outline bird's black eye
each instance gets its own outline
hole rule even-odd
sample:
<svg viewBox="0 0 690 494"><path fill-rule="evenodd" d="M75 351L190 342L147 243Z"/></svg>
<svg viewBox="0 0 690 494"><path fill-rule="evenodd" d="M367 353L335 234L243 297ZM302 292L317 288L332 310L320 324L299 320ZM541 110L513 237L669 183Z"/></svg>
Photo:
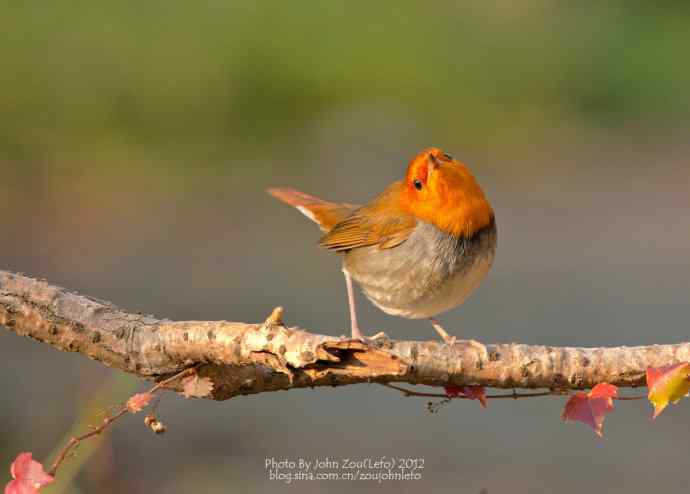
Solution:
<svg viewBox="0 0 690 494"><path fill-rule="evenodd" d="M443 157L447 160L449 161L453 161L453 157L446 153L443 153Z"/></svg>
<svg viewBox="0 0 690 494"><path fill-rule="evenodd" d="M418 179L414 179L413 184L414 186L418 191L422 190L423 186L422 182Z"/></svg>

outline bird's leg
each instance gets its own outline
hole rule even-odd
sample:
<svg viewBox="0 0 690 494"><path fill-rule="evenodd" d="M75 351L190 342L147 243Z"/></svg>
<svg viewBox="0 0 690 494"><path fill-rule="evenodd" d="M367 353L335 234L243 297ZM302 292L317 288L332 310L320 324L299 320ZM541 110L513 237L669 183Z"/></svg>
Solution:
<svg viewBox="0 0 690 494"><path fill-rule="evenodd" d="M430 321L433 327L436 331L441 337L447 345L451 346L455 344L457 338L448 334L436 319L430 317Z"/></svg>
<svg viewBox="0 0 690 494"><path fill-rule="evenodd" d="M455 336L449 335L443 328L438 321L431 317L430 319L431 324L447 345L452 346L458 341L464 342L479 351L481 355L486 356L487 352L486 346L480 342L472 339L468 340L457 340Z"/></svg>
<svg viewBox="0 0 690 494"><path fill-rule="evenodd" d="M351 276L344 268L343 271L346 283L350 314L351 328L351 335L352 339L364 340L364 337L358 325L357 318L355 300L353 285Z"/></svg>

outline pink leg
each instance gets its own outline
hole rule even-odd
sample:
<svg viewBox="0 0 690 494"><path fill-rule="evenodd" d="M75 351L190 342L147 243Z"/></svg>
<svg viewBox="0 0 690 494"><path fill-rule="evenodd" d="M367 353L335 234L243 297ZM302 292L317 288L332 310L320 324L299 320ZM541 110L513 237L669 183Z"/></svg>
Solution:
<svg viewBox="0 0 690 494"><path fill-rule="evenodd" d="M451 346L455 344L456 340L455 336L452 336L448 334L436 319L430 317L430 321L433 327L441 337L445 343Z"/></svg>
<svg viewBox="0 0 690 494"><path fill-rule="evenodd" d="M351 325L351 338L356 339L363 340L364 337L358 326L356 311L355 300L352 279L350 275L347 271L343 269L344 276L345 276L349 305Z"/></svg>

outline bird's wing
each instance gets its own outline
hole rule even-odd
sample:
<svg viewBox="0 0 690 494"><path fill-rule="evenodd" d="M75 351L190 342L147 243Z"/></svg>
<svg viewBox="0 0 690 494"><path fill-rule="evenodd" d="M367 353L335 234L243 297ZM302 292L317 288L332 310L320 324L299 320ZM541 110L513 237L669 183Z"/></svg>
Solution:
<svg viewBox="0 0 690 494"><path fill-rule="evenodd" d="M337 224L320 239L320 246L336 251L343 251L355 248L369 246L377 246L381 249L386 249L394 247L407 240L417 224L415 217L401 209L399 199L402 186L401 182L396 182L370 203L353 211L347 218Z"/></svg>

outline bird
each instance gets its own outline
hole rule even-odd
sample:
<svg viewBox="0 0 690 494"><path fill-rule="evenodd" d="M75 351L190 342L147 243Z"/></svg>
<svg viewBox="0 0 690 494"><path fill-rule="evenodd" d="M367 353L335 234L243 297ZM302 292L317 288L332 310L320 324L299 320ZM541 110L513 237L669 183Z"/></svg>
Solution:
<svg viewBox="0 0 690 494"><path fill-rule="evenodd" d="M459 306L472 294L489 272L495 258L497 231L494 211L480 186L466 165L438 148L432 147L422 151L410 160L404 178L394 182L369 202L363 205L327 201L292 188L280 187L266 189L272 196L296 208L319 226L323 233L318 245L342 256L342 271L345 278L350 313L351 339L366 340L358 324L353 281L357 282L368 299L386 314L412 319L428 319L446 343L453 344L456 340L445 331L435 318L439 314Z"/></svg>

